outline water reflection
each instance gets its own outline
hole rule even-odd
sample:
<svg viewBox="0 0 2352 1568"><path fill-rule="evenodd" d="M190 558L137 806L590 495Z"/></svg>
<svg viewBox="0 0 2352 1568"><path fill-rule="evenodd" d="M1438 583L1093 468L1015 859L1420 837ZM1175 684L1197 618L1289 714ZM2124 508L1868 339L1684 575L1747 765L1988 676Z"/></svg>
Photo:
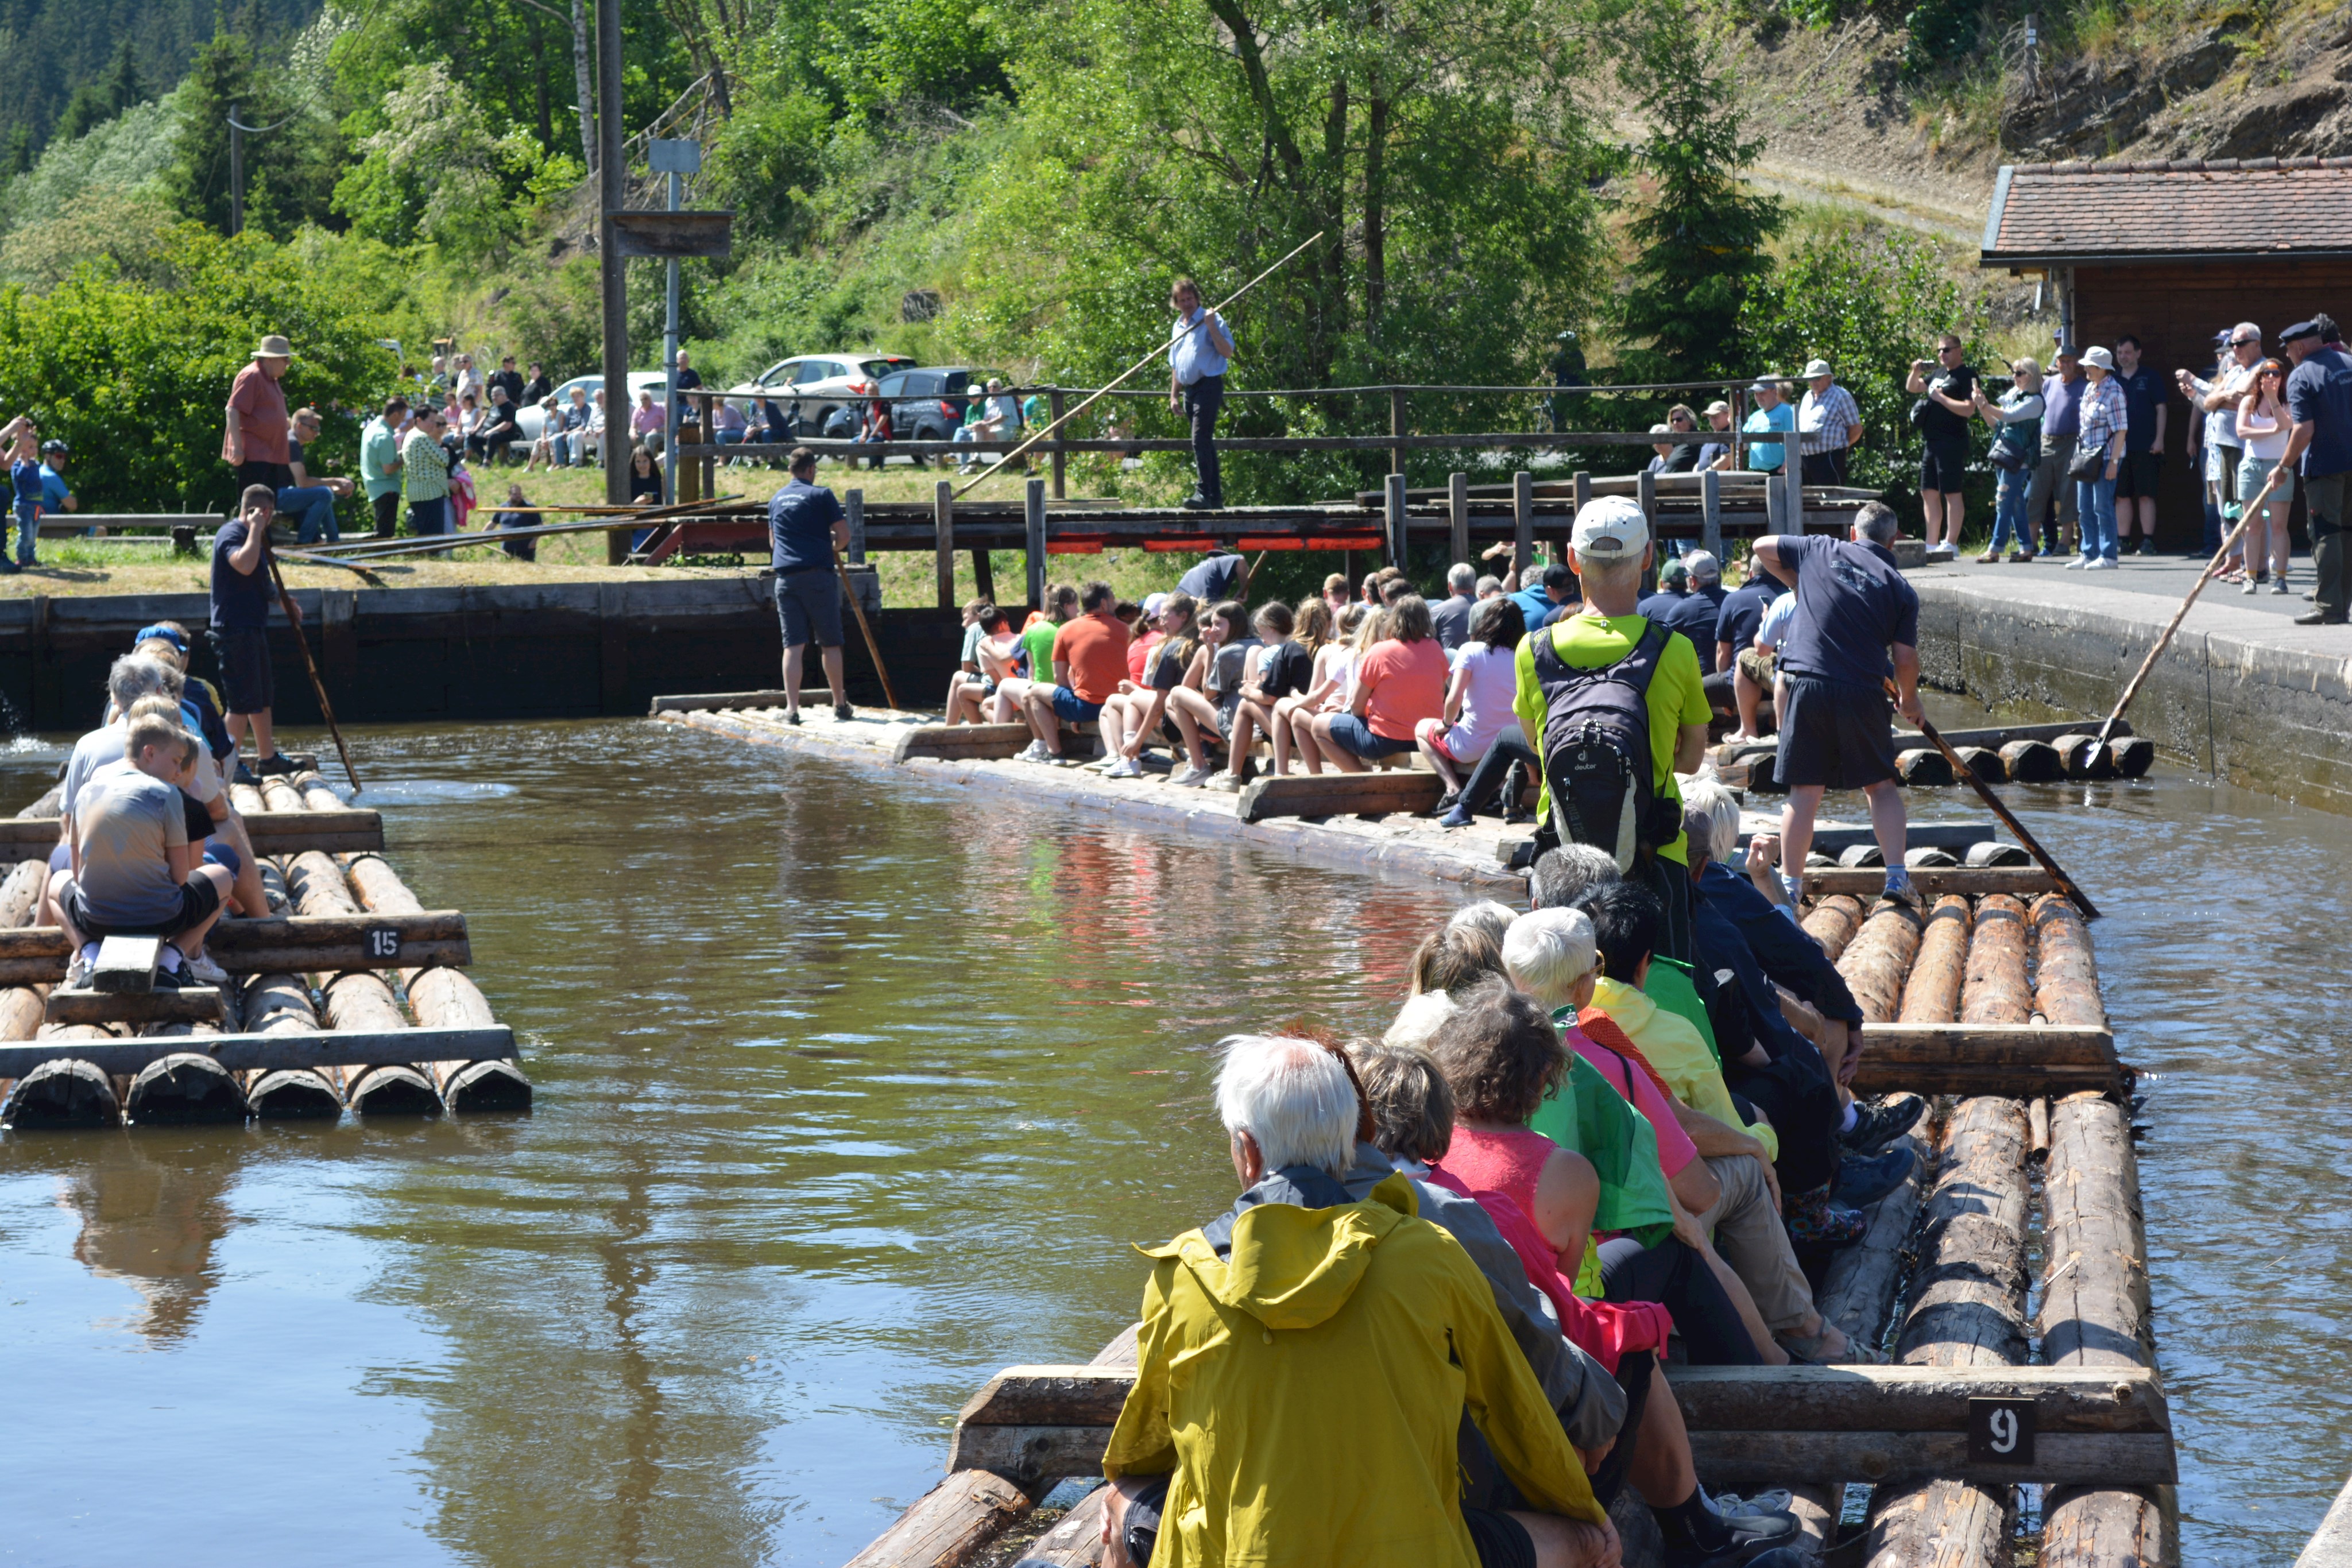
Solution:
<svg viewBox="0 0 2352 1568"><path fill-rule="evenodd" d="M522 1037L541 1098L529 1119L0 1139L0 1334L28 1350L11 1389L18 1408L70 1411L70 1423L0 1423L25 1562L235 1561L332 1529L358 1563L839 1564L937 1477L951 1414L983 1376L1009 1362L1084 1359L1130 1318L1142 1272L1127 1246L1198 1222L1232 1184L1207 1094L1209 1043L1228 1030L1306 1017L1350 1031L1385 1023L1417 940L1455 895L1435 885L1298 867L1250 852L833 768L688 731L638 723L373 731L356 737L373 805L418 800L387 817L395 862L425 904L467 910L485 990ZM2179 1427L2189 1563L2287 1561L2351 1462L2352 1393L2335 1303L2344 1300L2347 978L2332 960L2351 908L2340 878L2352 825L2170 773L2147 783L2013 789L2018 806L2111 912L2095 929L2125 1050L2146 1068L2144 1176L2163 1364ZM92 1493L114 1455L168 1448L177 1458L136 1520ZM0 800L37 793L43 763L0 755ZM1915 797L1924 817L1983 815L1950 792Z"/></svg>

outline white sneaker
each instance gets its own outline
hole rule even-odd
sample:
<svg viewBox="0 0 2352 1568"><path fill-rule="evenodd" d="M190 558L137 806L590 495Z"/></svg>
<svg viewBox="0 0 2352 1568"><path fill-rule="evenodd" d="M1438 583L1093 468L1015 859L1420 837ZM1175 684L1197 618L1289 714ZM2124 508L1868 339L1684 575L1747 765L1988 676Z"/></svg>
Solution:
<svg viewBox="0 0 2352 1568"><path fill-rule="evenodd" d="M97 960L100 949L100 944L89 943L73 955L69 962L64 985L68 988L86 988L89 976Z"/></svg>
<svg viewBox="0 0 2352 1568"><path fill-rule="evenodd" d="M2103 557L2084 562L2084 570L2119 570L2117 561Z"/></svg>
<svg viewBox="0 0 2352 1568"><path fill-rule="evenodd" d="M1209 781L1207 788L1223 792L1239 793L1246 787L1246 782L1229 770L1217 772Z"/></svg>
<svg viewBox="0 0 2352 1568"><path fill-rule="evenodd" d="M2084 570L2091 563L2084 558L2078 557L2066 562L2065 570Z"/></svg>
<svg viewBox="0 0 2352 1568"><path fill-rule="evenodd" d="M1177 787L1189 788L1198 788L1203 786L1212 775L1207 768L1197 767L1188 767L1183 772L1171 779L1171 782Z"/></svg>
<svg viewBox="0 0 2352 1568"><path fill-rule="evenodd" d="M2242 593L2248 595L2255 594L2260 591L2260 585L2255 579L2250 577L2245 580L2241 590Z"/></svg>
<svg viewBox="0 0 2352 1568"><path fill-rule="evenodd" d="M186 970L194 977L208 986L223 986L229 982L229 974L206 953L201 951L194 956L185 960Z"/></svg>
<svg viewBox="0 0 2352 1568"><path fill-rule="evenodd" d="M1143 772L1138 759L1118 756L1112 759L1104 774L1104 778L1120 779L1139 778Z"/></svg>
<svg viewBox="0 0 2352 1568"><path fill-rule="evenodd" d="M1042 762L1047 760L1050 755L1041 740L1034 739L1027 748L1017 754L1014 759L1029 762Z"/></svg>

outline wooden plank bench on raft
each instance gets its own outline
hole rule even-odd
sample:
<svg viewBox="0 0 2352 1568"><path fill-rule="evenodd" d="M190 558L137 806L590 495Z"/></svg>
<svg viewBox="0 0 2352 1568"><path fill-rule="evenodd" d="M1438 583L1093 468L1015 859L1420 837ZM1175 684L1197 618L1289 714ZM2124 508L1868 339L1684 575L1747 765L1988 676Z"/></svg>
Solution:
<svg viewBox="0 0 2352 1568"><path fill-rule="evenodd" d="M425 1061L513 1061L518 1055L511 1030L504 1026L455 1028L413 1028L382 1031L289 1030L269 1032L157 1036L110 1040L63 1039L0 1043L0 1081L21 1079L46 1061L86 1061L110 1076L129 1076L168 1056L191 1053L205 1056L227 1071L274 1071L315 1068L395 1066Z"/></svg>
<svg viewBox="0 0 2352 1568"><path fill-rule="evenodd" d="M1668 1378L1685 1416L1696 1467L1713 1484L1740 1486L1824 1473L1879 1481L1916 1477L2101 1486L2172 1485L2178 1475L2168 1402L2159 1378L2147 1367L1975 1367L1791 1365L1783 1367L1667 1367ZM1010 1367L990 1381L962 1409L951 1445L948 1470L987 1470L1024 1487L1099 1469L1104 1448L1135 1375L1131 1367L1098 1364ZM1971 1453L1970 1416L1977 1400L2003 1400L2032 1438L2013 1444L2014 1460Z"/></svg>
<svg viewBox="0 0 2352 1568"><path fill-rule="evenodd" d="M333 810L279 811L249 813L242 819L257 853L268 857L317 851L331 853L382 852L384 843L381 814L374 810L348 809ZM0 862L45 858L60 840L60 821L57 816L0 818Z"/></svg>
<svg viewBox="0 0 2352 1568"><path fill-rule="evenodd" d="M465 915L457 910L416 913L286 916L221 922L207 936L206 949L222 967L233 973L332 973L352 970L467 967L472 961ZM54 925L0 929L0 986L53 984L62 980L72 952L63 929Z"/></svg>

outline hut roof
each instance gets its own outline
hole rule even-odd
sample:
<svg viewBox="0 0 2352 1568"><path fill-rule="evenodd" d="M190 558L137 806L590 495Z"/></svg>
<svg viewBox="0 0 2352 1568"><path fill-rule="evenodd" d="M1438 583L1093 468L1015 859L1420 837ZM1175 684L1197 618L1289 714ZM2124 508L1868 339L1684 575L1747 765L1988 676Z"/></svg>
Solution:
<svg viewBox="0 0 2352 1568"><path fill-rule="evenodd" d="M2352 156L2169 162L2085 161L2003 166L1999 172L1982 241L1980 265L1992 266L2352 256Z"/></svg>

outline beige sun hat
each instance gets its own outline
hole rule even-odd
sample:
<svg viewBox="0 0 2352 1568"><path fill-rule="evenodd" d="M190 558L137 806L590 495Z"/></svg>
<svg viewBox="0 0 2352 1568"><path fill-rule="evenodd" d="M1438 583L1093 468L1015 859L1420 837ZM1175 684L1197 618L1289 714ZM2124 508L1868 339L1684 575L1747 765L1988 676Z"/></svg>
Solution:
<svg viewBox="0 0 2352 1568"><path fill-rule="evenodd" d="M289 340L283 335L270 334L263 337L253 353L254 358L274 357L289 359L295 356Z"/></svg>

